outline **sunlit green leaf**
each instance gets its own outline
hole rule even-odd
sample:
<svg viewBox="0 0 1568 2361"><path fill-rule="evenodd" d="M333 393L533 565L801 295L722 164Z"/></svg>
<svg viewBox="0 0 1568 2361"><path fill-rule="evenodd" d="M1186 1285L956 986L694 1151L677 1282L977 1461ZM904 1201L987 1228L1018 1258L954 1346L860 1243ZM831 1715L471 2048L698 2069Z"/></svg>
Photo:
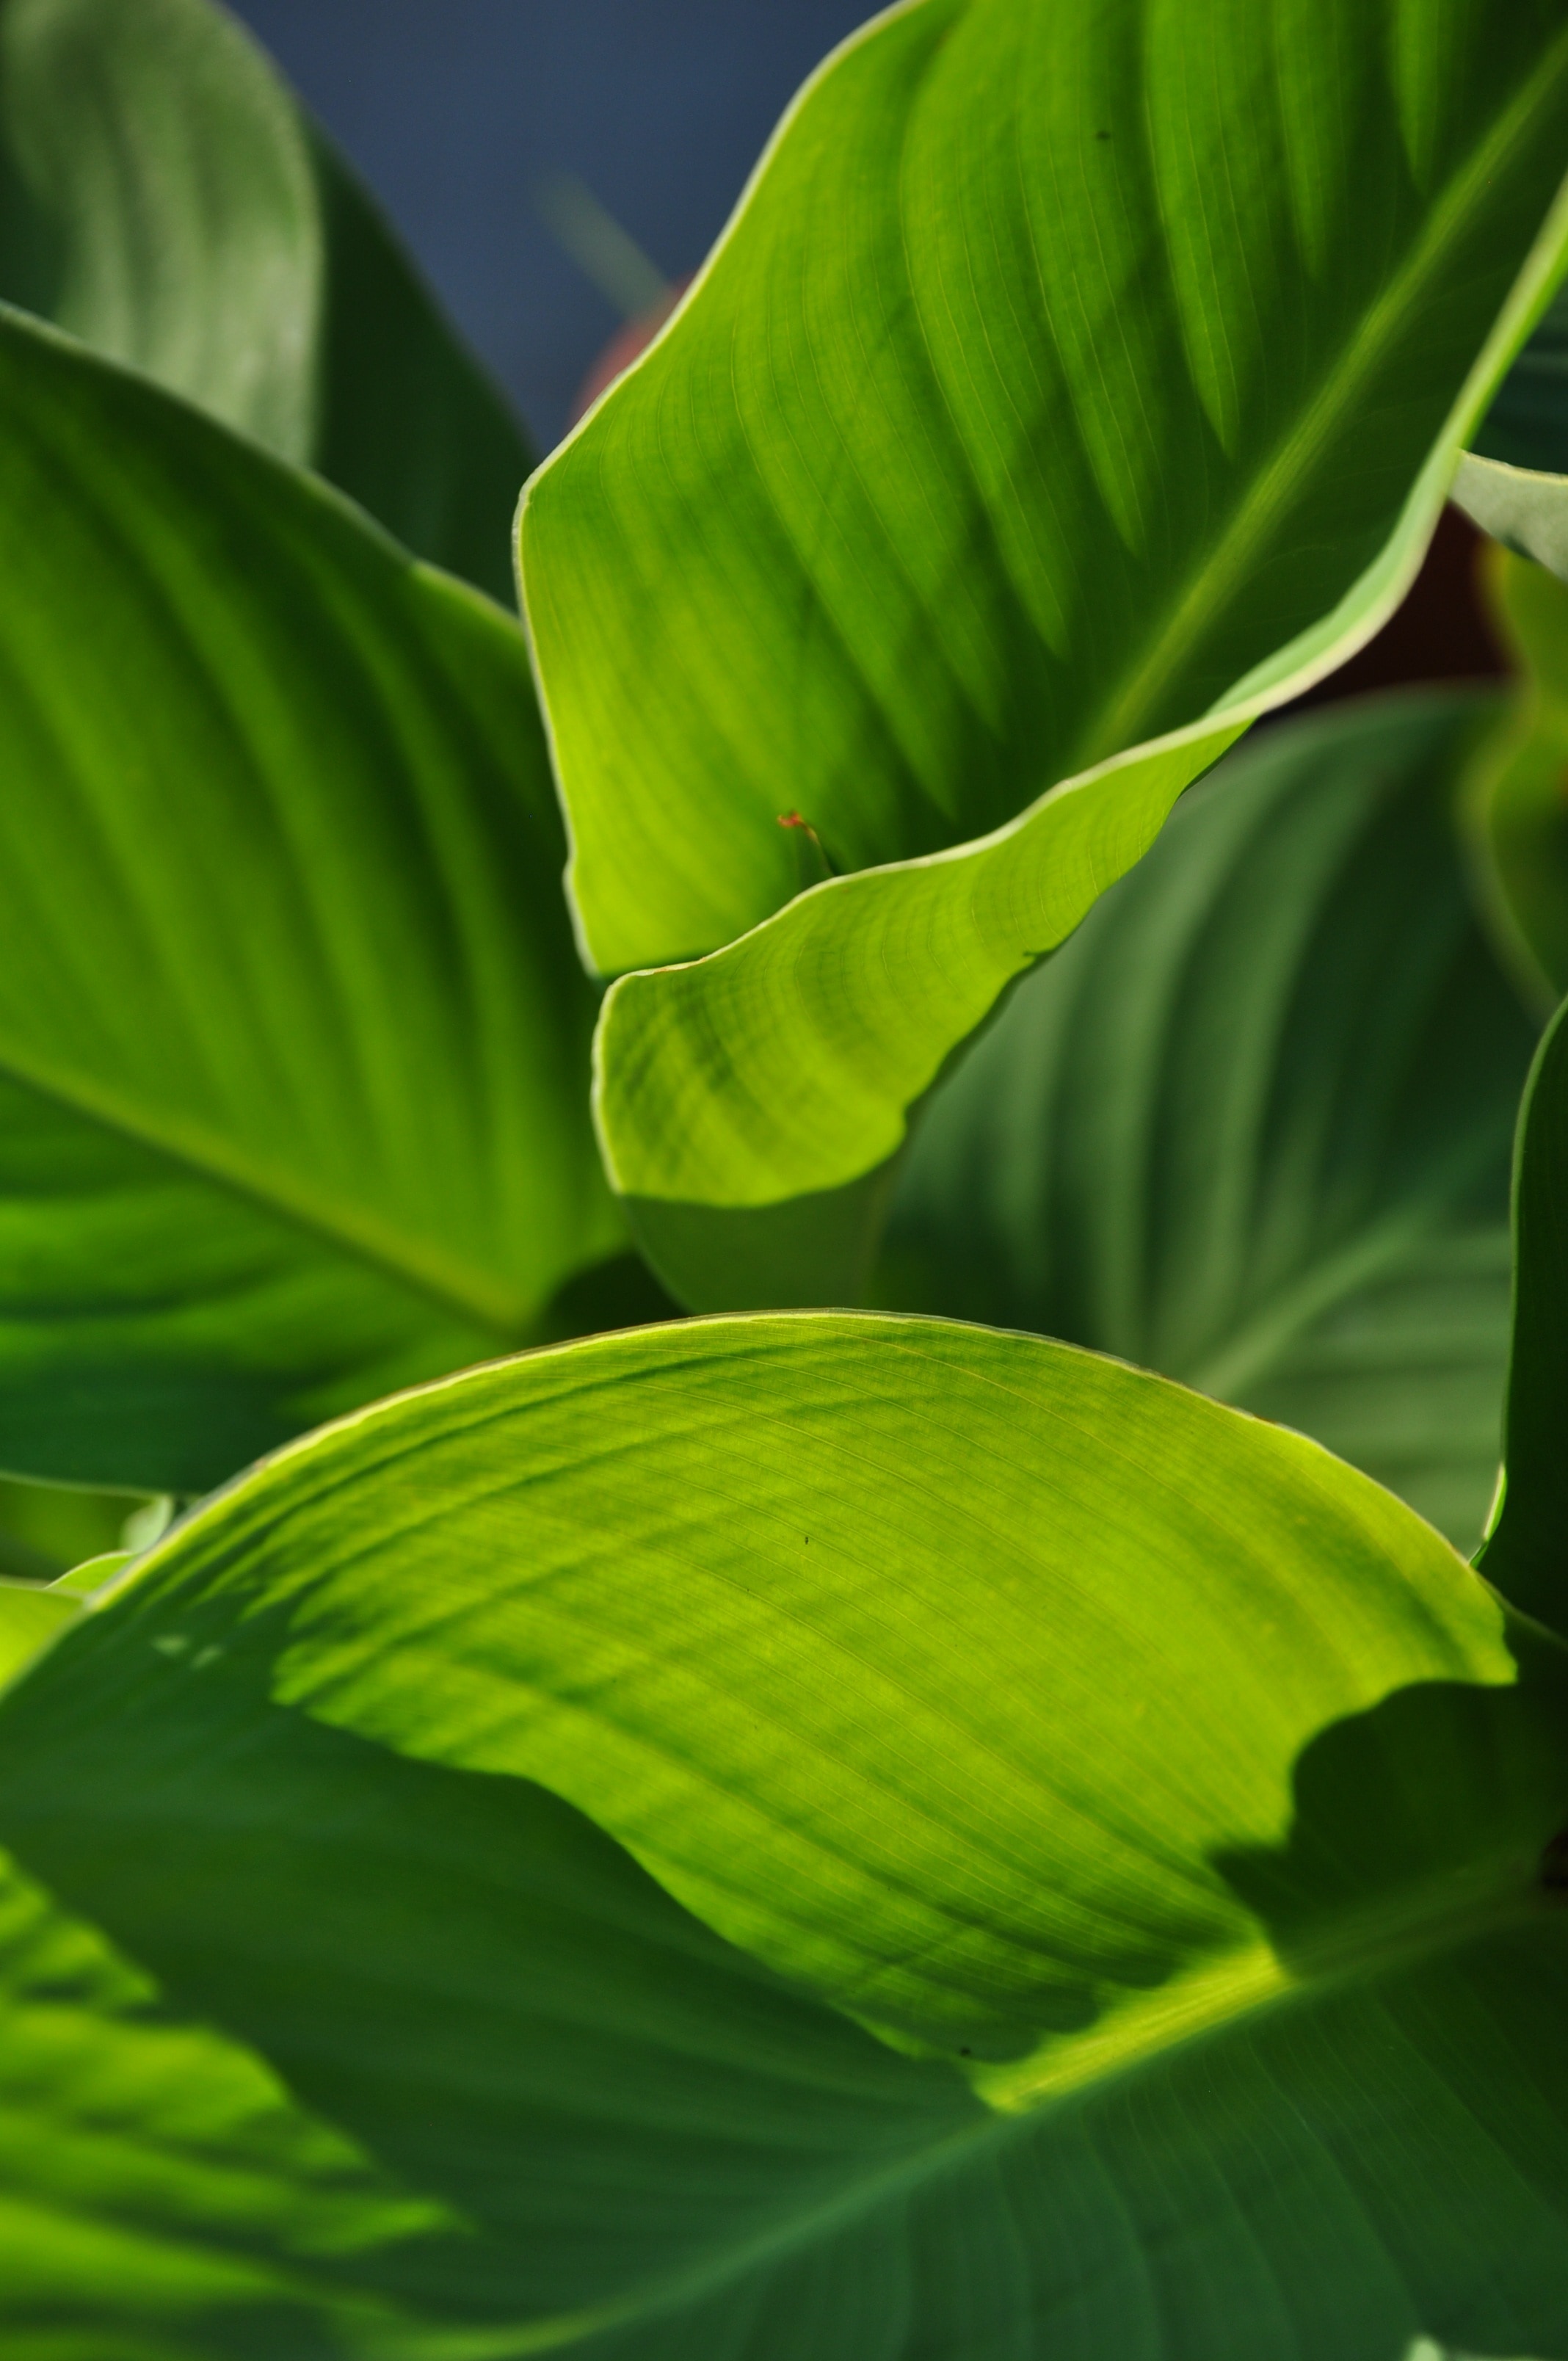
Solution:
<svg viewBox="0 0 1568 2361"><path fill-rule="evenodd" d="M510 600L510 518L532 458L504 403L453 334L373 205L231 16L200 0L5 0L0 8L0 295L48 317L106 354L139 369L296 463L315 467L355 496L414 550Z"/></svg>
<svg viewBox="0 0 1568 2361"><path fill-rule="evenodd" d="M1146 1365L1313 1434L1400 1493L1466 1549L1477 1543L1496 1482L1508 1322L1508 1189L1514 1121L1535 1033L1473 917L1453 809L1456 780L1499 701L1462 693L1383 698L1261 731L1186 799L1140 867L1109 892L1064 950L1021 986L1003 1016L922 1115L894 1209L878 1290L883 1301L1056 1334Z"/></svg>
<svg viewBox="0 0 1568 2361"><path fill-rule="evenodd" d="M983 2352L1074 2361L1402 2361L1420 2339L1466 2353L1550 2353L1568 2301L1568 1915L1553 1901L1552 1843L1568 1814L1568 1653L1524 1624L1400 1503L1301 1439L1070 1347L930 1322L786 1316L642 1331L466 1374L296 1444L174 1530L37 1664L0 1708L0 1832L27 1880L148 1975L170 2037L200 2022L332 2128L353 2227L310 2254L274 2185L193 2220L180 2125L149 2170L135 2118L95 2179L68 2142L92 2083L49 2078L9 2025L0 2052L29 2083L27 2159L0 2167L49 2220L43 2257L0 2241L0 2322L113 2320L113 2268L82 2267L112 2227L175 2249L168 2277L128 2294L152 2353L296 2351L230 2276L195 2334L181 2257L289 2277L326 2351L442 2360L572 2349L609 2361L969 2361ZM120 2031L89 1993L70 2029L112 2062ZM278 2179L304 2179L280 2127Z"/></svg>
<svg viewBox="0 0 1568 2361"><path fill-rule="evenodd" d="M409 561L336 497L139 381L12 313L0 325L0 1467L189 1494L329 1411L532 1336L560 1284L620 1242L587 1118L587 1054L595 998L575 958L558 886L562 844L521 633L488 600Z"/></svg>
<svg viewBox="0 0 1568 2361"><path fill-rule="evenodd" d="M73 1595L39 1585L0 1577L0 1688L17 1677L82 1612L80 1602Z"/></svg>
<svg viewBox="0 0 1568 2361"><path fill-rule="evenodd" d="M585 946L602 971L652 968L614 986L601 1021L599 1118L610 1170L666 1279L700 1304L775 1286L760 1209L810 1196L830 1234L829 1193L867 1179L900 1145L908 1110L1013 977L1057 942L1146 846L1174 798L1256 712L1339 662L1388 614L1419 562L1463 443L1561 265L1563 214L1553 207L1568 132L1568 11L1555 0L1501 15L1433 0L1179 5L1178 0L917 0L878 17L806 85L718 250L663 337L532 480L521 518L524 590L573 836L572 887ZM795 816L809 824L838 876L802 895ZM693 1249L695 1205L715 1244Z"/></svg>

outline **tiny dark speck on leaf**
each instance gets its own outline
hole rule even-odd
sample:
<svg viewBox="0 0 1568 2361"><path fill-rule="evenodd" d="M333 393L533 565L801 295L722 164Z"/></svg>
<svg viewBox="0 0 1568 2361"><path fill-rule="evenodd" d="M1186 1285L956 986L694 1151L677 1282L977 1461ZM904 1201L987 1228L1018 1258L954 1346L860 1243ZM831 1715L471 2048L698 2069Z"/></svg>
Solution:
<svg viewBox="0 0 1568 2361"><path fill-rule="evenodd" d="M1093 135L1098 141L1107 141L1111 139L1112 136L1108 130L1099 130Z"/></svg>
<svg viewBox="0 0 1568 2361"><path fill-rule="evenodd" d="M1540 1872L1541 1883L1547 1892L1568 1901L1568 1830L1563 1830L1548 1844L1542 1856Z"/></svg>
<svg viewBox="0 0 1568 2361"><path fill-rule="evenodd" d="M972 2050L968 2047L960 2046L959 2051L959 2055L967 2058L972 2056Z"/></svg>

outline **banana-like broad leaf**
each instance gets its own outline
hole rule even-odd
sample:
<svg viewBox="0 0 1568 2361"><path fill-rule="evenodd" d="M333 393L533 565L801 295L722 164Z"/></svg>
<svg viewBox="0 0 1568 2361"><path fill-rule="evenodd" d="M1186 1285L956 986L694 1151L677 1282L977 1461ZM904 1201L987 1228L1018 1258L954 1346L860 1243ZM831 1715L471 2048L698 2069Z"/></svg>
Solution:
<svg viewBox="0 0 1568 2361"><path fill-rule="evenodd" d="M607 996L599 1041L599 1118L609 1170L667 1279L699 1305L799 1285L803 1232L835 1282L863 1255L873 1175L903 1140L908 1110L1014 977L1068 934L1101 890L1144 851L1175 797L1260 710L1334 665L1387 615L1420 560L1459 452L1561 266L1563 213L1554 203L1568 131L1568 9L1554 0L1502 13L1432 0L1343 0L1305 12L1291 0L912 0L836 52L795 102L731 225L670 327L532 480L521 512L524 594L573 837L572 886L584 945L602 971L633 970Z"/></svg>
<svg viewBox="0 0 1568 2361"><path fill-rule="evenodd" d="M510 521L532 457L503 401L455 336L375 207L233 17L200 0L4 0L0 7L0 293L150 376L296 463L317 467L357 499L412 549L510 601Z"/></svg>
<svg viewBox="0 0 1568 2361"><path fill-rule="evenodd" d="M407 558L344 501L139 379L13 313L0 324L0 1467L180 1494L202 1489L290 1432L391 1386L530 1338L560 1282L619 1243L586 1112L593 992L575 958L558 886L562 840L521 631L490 601Z"/></svg>
<svg viewBox="0 0 1568 2361"><path fill-rule="evenodd" d="M1383 698L1260 731L1189 796L1141 865L1106 895L1067 946L1033 976L922 1115L892 1214L877 1292L887 1302L1045 1332L1135 1361L1310 1433L1398 1492L1466 1549L1477 1543L1497 1481L1508 1327L1508 1197L1513 1127L1536 1033L1473 916L1453 810L1456 782L1500 700L1453 692Z"/></svg>
<svg viewBox="0 0 1568 2361"><path fill-rule="evenodd" d="M1514 1191L1515 1288L1505 1431L1504 1479L1494 1525L1478 1560L1487 1576L1519 1607L1559 1631L1568 1631L1568 1478L1562 1441L1568 1407L1568 1005L1565 1002L1542 1041L1529 1082L1520 1117Z"/></svg>
<svg viewBox="0 0 1568 2361"><path fill-rule="evenodd" d="M26 2093L25 2138L0 2147L0 2191L39 2231L0 2245L5 2330L139 2333L138 2355L326 2352L447 2361L572 2349L608 2361L1406 2361L1421 2338L1470 2354L1561 2356L1568 2301L1568 1935L1556 1840L1568 1811L1568 1651L1521 1620L1408 1509L1304 1440L1069 1346L922 1321L786 1315L609 1337L459 1377L304 1440L198 1511L97 1598L0 1705L0 1829L31 1913L73 1923L5 1963L0 2057ZM181 2115L136 2050L197 2027L236 2053L211 2109ZM291 2096L252 2194L239 2185L240 2062ZM115 2015L88 1928L148 1980ZM344 2219L314 2214L301 2152L340 2189ZM298 2306L265 2337L252 2314L279 2289ZM80 2134L96 2114L117 2133L99 2162Z"/></svg>
<svg viewBox="0 0 1568 2361"><path fill-rule="evenodd" d="M1568 586L1540 566L1497 550L1482 567L1495 627L1513 654L1522 684L1475 760L1464 799L1477 880L1499 950L1544 1016L1568 986Z"/></svg>

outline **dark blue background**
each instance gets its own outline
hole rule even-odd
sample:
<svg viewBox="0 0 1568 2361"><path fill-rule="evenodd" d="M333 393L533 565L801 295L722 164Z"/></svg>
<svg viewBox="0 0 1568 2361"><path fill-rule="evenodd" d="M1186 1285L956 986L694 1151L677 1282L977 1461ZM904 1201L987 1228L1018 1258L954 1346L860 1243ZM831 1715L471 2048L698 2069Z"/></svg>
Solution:
<svg viewBox="0 0 1568 2361"><path fill-rule="evenodd" d="M573 392L619 320L538 218L534 194L541 181L564 171L578 175L670 278L692 270L719 229L775 119L800 82L833 44L872 11L876 0L236 0L240 13L378 193L469 337L510 390L541 446L563 432Z"/></svg>

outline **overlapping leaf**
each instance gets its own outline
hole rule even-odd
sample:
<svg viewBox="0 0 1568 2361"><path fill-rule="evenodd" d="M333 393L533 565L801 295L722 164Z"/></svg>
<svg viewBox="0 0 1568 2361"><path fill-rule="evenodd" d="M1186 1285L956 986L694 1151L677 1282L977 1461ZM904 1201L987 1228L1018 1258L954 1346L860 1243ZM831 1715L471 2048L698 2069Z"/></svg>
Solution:
<svg viewBox="0 0 1568 2361"><path fill-rule="evenodd" d="M48 2236L0 2246L5 2329L135 2324L148 2356L255 2352L281 2282L293 2349L383 2356L724 2354L727 2361L960 2361L989 2349L1075 2361L1398 2361L1422 2335L1470 2351L1552 2353L1567 2301L1568 2061L1559 2004L1568 1920L1552 1901L1551 1843L1568 1811L1567 1654L1523 1624L1408 1510L1303 1440L1067 1346L931 1323L786 1315L609 1337L455 1378L298 1444L178 1528L78 1622L0 1707L0 1824L30 1916L82 1964L73 1978L12 1956L4 2052L27 2094L27 2155L0 2167ZM131 2047L199 2024L233 2047L205 2133L225 2172L217 2192L187 2171L195 2142ZM286 2086L269 2178L236 2188L231 2084ZM89 2045L117 2097L119 2138L93 2172L77 2138L95 2082L71 2061ZM349 2220L313 2231L302 2112Z"/></svg>
<svg viewBox="0 0 1568 2361"><path fill-rule="evenodd" d="M1496 1482L1509 1312L1508 1185L1514 1123L1535 1032L1473 917L1453 807L1457 779L1499 709L1497 698L1453 692L1378 699L1260 732L1188 797L1144 862L1103 898L1068 946L1033 977L924 1113L893 1211L879 1290L884 1301L1053 1334L1141 1363L1310 1433L1399 1492L1467 1549L1477 1541Z"/></svg>
<svg viewBox="0 0 1568 2361"><path fill-rule="evenodd" d="M0 322L0 1466L104 1483L192 1492L326 1411L530 1336L560 1283L618 1243L587 1117L587 1049L594 997L575 960L558 888L561 840L521 634L488 600L410 562L338 499L140 381L13 313Z"/></svg>
<svg viewBox="0 0 1568 2361"><path fill-rule="evenodd" d="M601 969L657 968L613 988L601 1024L600 1124L610 1170L667 1273L699 1303L774 1282L761 1209L810 1198L826 1237L835 1191L872 1173L900 1145L909 1108L1013 976L1054 945L1146 847L1175 796L1261 707L1342 657L1388 609L1419 558L1459 449L1560 262L1556 189L1568 122L1568 17L1553 4L1492 17L1443 5L1194 8L1146 0L918 0L879 17L806 86L698 285L661 340L533 480L522 517L524 590L573 836L572 885L584 942ZM840 872L798 897L801 831L777 826L795 813Z"/></svg>
<svg viewBox="0 0 1568 2361"><path fill-rule="evenodd" d="M147 1505L132 1494L95 1491L71 1486L32 1483L0 1477L0 1576L49 1583L82 1562L121 1548L126 1524Z"/></svg>
<svg viewBox="0 0 1568 2361"><path fill-rule="evenodd" d="M1453 497L1484 531L1563 576L1568 575L1568 291L1560 292L1511 368L1456 475Z"/></svg>
<svg viewBox="0 0 1568 2361"><path fill-rule="evenodd" d="M356 498L413 550L510 601L510 518L532 458L504 403L447 326L374 206L232 16L200 0L5 0L0 10L0 293L158 380L296 463L313 466Z"/></svg>
<svg viewBox="0 0 1568 2361"><path fill-rule="evenodd" d="M1521 1608L1561 1631L1568 1628L1568 1490L1561 1441L1568 1401L1568 1030L1561 1009L1538 1050L1521 1113L1515 1179L1515 1290L1505 1433L1504 1485L1492 1531L1479 1559L1487 1576Z"/></svg>

